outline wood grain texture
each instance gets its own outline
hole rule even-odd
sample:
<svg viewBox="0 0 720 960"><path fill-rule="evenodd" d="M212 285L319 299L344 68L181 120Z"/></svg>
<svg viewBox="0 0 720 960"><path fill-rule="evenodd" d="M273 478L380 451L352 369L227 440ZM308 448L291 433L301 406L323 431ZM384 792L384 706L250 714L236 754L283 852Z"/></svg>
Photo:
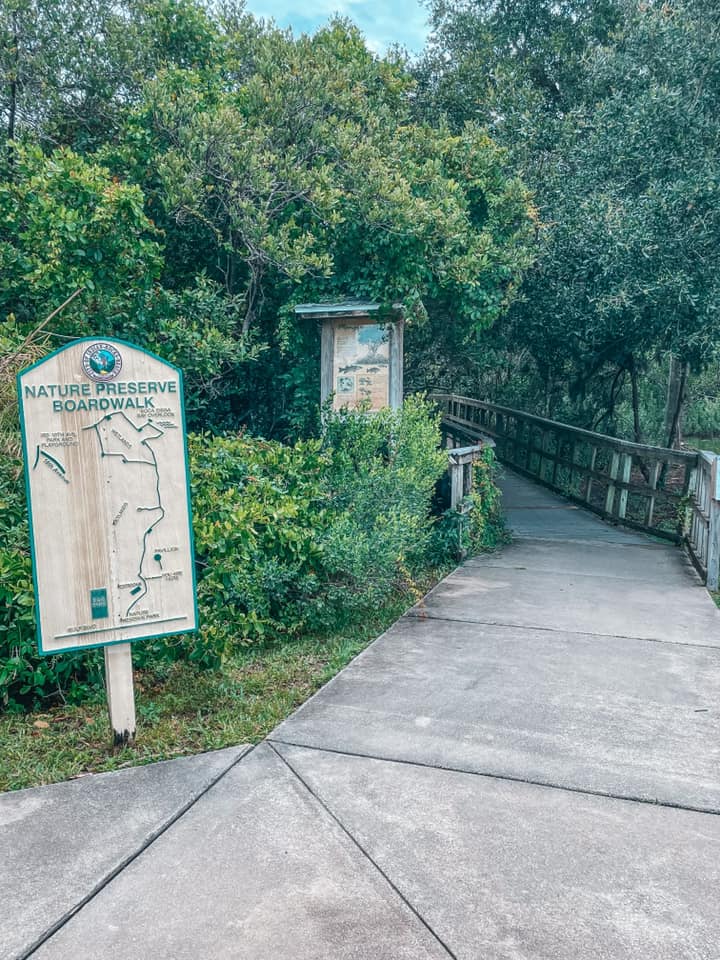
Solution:
<svg viewBox="0 0 720 960"><path fill-rule="evenodd" d="M40 651L46 653L165 635L196 629L194 578L181 381L178 370L139 349L113 340L75 342L19 375L19 383L31 520ZM122 367L98 383L88 371L88 351L101 341L118 351Z"/></svg>
<svg viewBox="0 0 720 960"><path fill-rule="evenodd" d="M390 333L390 365L389 404L391 408L398 409L402 408L404 393L403 375L404 369L404 321L402 318L389 325Z"/></svg>

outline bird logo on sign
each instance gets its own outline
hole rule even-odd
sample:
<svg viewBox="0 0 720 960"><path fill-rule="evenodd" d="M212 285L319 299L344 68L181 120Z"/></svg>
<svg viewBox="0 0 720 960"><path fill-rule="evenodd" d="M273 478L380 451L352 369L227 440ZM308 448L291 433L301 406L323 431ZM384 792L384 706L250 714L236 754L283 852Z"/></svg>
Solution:
<svg viewBox="0 0 720 960"><path fill-rule="evenodd" d="M122 368L122 357L114 345L104 342L99 342L89 346L83 355L82 365L85 373L92 380L101 382L111 380L118 376Z"/></svg>

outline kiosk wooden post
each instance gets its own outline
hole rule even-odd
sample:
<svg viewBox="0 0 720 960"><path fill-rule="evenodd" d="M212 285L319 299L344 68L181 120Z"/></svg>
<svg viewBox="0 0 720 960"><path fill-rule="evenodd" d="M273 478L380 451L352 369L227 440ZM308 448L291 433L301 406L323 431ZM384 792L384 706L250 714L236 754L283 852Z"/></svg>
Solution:
<svg viewBox="0 0 720 960"><path fill-rule="evenodd" d="M138 347L117 340L90 338L70 343L18 374L18 388L29 514L39 652L45 655L105 646L106 684L114 744L130 743L135 735L131 642L196 630L197 614L186 439L181 372L172 365Z"/></svg>

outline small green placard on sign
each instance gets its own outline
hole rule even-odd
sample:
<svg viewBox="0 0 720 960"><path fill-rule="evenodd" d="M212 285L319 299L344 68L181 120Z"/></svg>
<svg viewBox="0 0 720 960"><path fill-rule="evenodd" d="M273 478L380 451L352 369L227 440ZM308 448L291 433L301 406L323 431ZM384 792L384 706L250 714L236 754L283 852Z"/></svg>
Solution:
<svg viewBox="0 0 720 960"><path fill-rule="evenodd" d="M94 589L90 591L91 609L93 619L103 619L109 617L108 606L108 602L107 589Z"/></svg>

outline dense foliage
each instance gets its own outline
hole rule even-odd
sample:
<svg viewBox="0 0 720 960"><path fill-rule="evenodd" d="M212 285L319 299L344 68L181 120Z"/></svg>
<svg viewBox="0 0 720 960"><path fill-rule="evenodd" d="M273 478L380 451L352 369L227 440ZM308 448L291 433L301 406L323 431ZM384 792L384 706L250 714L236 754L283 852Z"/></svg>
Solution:
<svg viewBox="0 0 720 960"><path fill-rule="evenodd" d="M318 331L296 321L291 307L301 301L352 296L404 302L408 315L408 382L413 389L445 385L607 430L665 442L677 440L685 393L705 404L706 371L716 364L718 66L715 1L563 0L431 0L429 45L414 64L395 54L375 58L349 22L335 19L313 36L296 37L250 17L239 0L219 5L189 0L8 0L0 11L0 267L0 317L13 317L21 339L77 288L83 293L50 325L52 335L72 336L92 325L158 349L192 371L191 423L214 431L244 426L263 434L292 438L316 426ZM665 378L660 407L650 384Z"/></svg>
<svg viewBox="0 0 720 960"><path fill-rule="evenodd" d="M428 98L420 107L446 114L455 126L482 117L496 139L508 147L513 167L534 190L539 216L535 264L511 310L486 343L488 349L455 370L454 379L506 401L588 426L667 443L677 441L680 414L689 371L698 398L704 391L702 371L718 362L717 280L720 264L717 151L720 134L720 67L716 2L639 3L634 0L594 0L565 3L469 0L432 2L434 37L418 71ZM663 374L669 383L664 416L647 382Z"/></svg>
<svg viewBox="0 0 720 960"><path fill-rule="evenodd" d="M459 344L473 339L503 312L529 262L528 244L532 210L522 182L506 173L504 154L478 126L454 131L443 121L428 123L414 116L415 82L400 57L375 58L351 24L337 19L311 37L294 37L245 14L241 3L212 7L190 0L13 0L0 11L0 110L5 136L0 167L0 317L12 316L22 337L78 288L83 293L48 326L52 335L74 336L92 329L147 345L192 371L191 424L216 431L243 426L266 435L292 438L316 426L319 336L314 324L297 323L292 307L301 302L358 297L403 304L411 321L408 340L451 327Z"/></svg>
<svg viewBox="0 0 720 960"><path fill-rule="evenodd" d="M471 526L459 528L462 521L454 512L435 517L429 512L434 490L447 465L447 455L439 448L439 423L425 402L409 399L401 412L385 411L371 418L357 413L330 414L323 437L289 445L237 435L193 435L190 446L201 631L196 635L136 645L135 658L138 667L177 657L213 667L237 646L281 641L304 632L323 633L379 609L390 597L415 600L418 578L455 560L459 550L493 546L503 532L490 461L480 465ZM17 480L20 462L5 458L0 487L0 709L51 703L60 698L76 699L101 680L98 654L69 654L47 658L37 656L24 498Z"/></svg>

